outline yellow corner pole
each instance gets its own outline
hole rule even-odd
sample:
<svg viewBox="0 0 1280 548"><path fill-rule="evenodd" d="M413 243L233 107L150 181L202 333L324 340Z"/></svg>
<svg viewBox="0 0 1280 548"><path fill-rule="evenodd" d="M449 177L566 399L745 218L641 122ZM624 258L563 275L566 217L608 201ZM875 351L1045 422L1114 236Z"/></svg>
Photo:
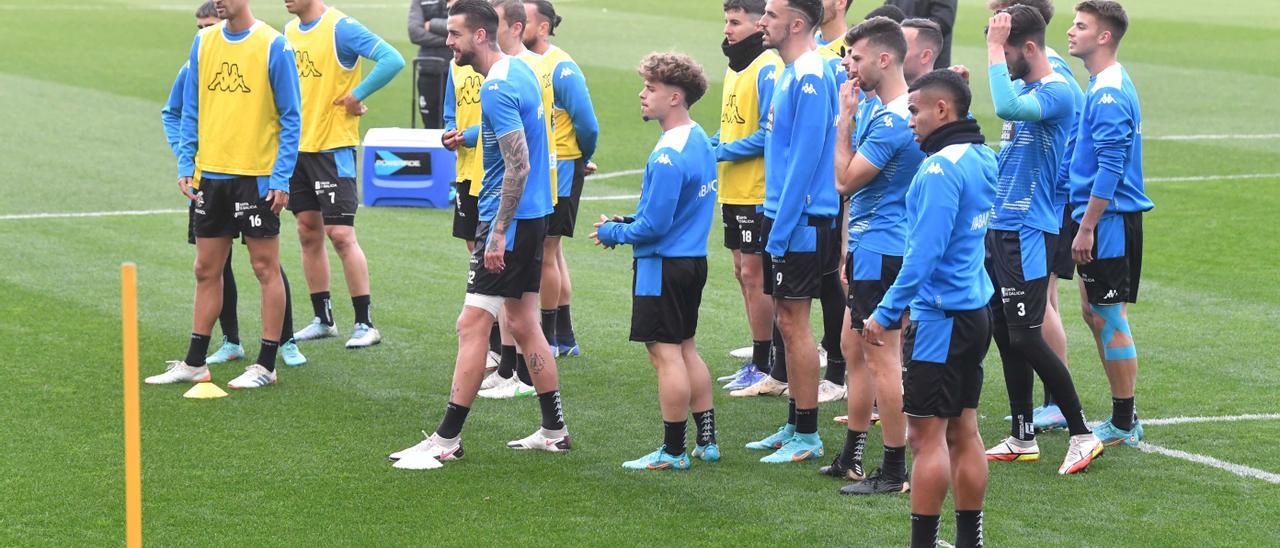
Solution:
<svg viewBox="0 0 1280 548"><path fill-rule="evenodd" d="M138 335L137 328L137 269L135 263L127 262L121 265L122 283L123 365L125 460L126 547L140 548L142 539L141 496L140 435Z"/></svg>

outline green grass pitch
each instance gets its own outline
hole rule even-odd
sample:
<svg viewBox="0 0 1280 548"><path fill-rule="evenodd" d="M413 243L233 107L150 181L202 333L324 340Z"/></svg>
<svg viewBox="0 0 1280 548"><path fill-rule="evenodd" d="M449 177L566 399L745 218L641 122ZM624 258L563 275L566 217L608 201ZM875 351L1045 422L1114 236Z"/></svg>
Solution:
<svg viewBox="0 0 1280 548"><path fill-rule="evenodd" d="M153 545L764 545L902 545L908 537L907 498L845 498L810 465L765 466L741 444L774 430L786 412L780 399L716 400L725 461L676 474L623 473L619 463L652 450L661 437L653 374L641 346L627 342L630 263L628 251L600 252L581 237L566 243L575 284L574 315L585 356L561 361L565 408L577 447L568 455L516 454L502 444L533 429L539 413L533 400L478 402L466 431L467 460L424 474L394 470L384 458L434 428L446 400L456 343L452 331L465 284L465 248L449 235L448 210L365 208L358 223L372 273L375 318L386 339L378 348L352 353L333 340L304 344L308 366L281 370L279 386L211 401L184 400L181 387L142 387L144 538ZM124 538L118 264L139 263L142 374L153 374L184 352L191 311L193 250L185 242L185 214L15 219L21 214L183 209L158 112L192 39L194 0L0 0L0 357L0 545L116 545ZM1158 207L1148 216L1142 301L1131 309L1141 360L1138 401L1143 418L1276 413L1280 387L1276 242L1280 240L1280 104L1273 95L1280 82L1280 25L1270 1L1129 0L1133 24L1120 53L1144 99L1147 187ZM1055 469L1067 442L1060 433L1042 436L1044 462L992 465L986 508L986 539L993 545L1271 546L1280 532L1280 485L1177 458L1116 446L1082 476L1058 477ZM660 131L638 119L636 63L648 51L678 49L698 57L713 78L713 89L694 111L704 127L715 128L722 71L719 1L560 0L565 21L557 41L584 66L602 123L601 172L640 168ZM1150 443L1280 474L1279 421L1244 421L1148 426ZM738 291L716 227L699 344L714 374L736 368L726 351L748 342ZM1063 290L1073 374L1091 420L1110 413L1107 385L1069 287ZM353 0L336 4L412 57L404 22L407 1ZM985 67L983 0L961 0L953 58L974 67ZM1006 434L1006 400L998 357L992 351L980 414L988 445ZM408 74L371 99L363 127L408 126ZM282 258L294 281L299 325L309 316L292 215L285 215ZM241 246L236 246L242 328L249 341L257 329L257 290ZM843 442L840 402L821 408L821 432L831 452ZM587 196L635 195L638 175L589 182ZM982 70L975 70L975 111L989 136L997 132ZM581 218L627 211L634 199L585 201ZM1071 3L1060 0L1049 43L1064 52ZM347 334L352 318L342 277L335 273L333 289L339 325ZM256 1L256 15L280 29L288 17L280 2ZM242 366L215 366L214 379L225 384ZM868 462L879 462L879 433L872 432ZM860 16L879 2L856 0L850 16ZM941 536L954 535L948 513Z"/></svg>

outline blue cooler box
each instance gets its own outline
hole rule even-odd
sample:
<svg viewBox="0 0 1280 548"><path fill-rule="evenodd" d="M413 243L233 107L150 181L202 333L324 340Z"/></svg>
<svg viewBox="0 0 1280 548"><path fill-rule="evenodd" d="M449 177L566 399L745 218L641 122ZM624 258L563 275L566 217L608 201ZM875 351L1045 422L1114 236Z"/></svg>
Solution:
<svg viewBox="0 0 1280 548"><path fill-rule="evenodd" d="M442 142L443 130L390 128L372 128L366 134L363 142L362 183L363 204L369 206L397 206L443 208L452 206L451 185L455 180L455 153L444 148Z"/></svg>

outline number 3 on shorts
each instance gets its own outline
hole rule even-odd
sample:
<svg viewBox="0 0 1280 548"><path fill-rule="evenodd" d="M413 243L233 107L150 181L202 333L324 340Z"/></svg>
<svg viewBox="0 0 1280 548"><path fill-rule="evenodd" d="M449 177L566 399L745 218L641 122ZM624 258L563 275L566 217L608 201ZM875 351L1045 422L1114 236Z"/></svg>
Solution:
<svg viewBox="0 0 1280 548"><path fill-rule="evenodd" d="M1023 303L1019 302L1020 303L1017 303L1018 314L1021 318L1026 316L1026 310L1025 303Z"/></svg>

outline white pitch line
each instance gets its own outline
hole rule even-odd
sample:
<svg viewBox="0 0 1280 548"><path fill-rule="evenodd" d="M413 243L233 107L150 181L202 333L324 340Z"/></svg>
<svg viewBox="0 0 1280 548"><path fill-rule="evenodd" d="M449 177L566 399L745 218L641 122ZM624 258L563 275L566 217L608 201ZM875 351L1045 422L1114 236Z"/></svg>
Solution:
<svg viewBox="0 0 1280 548"><path fill-rule="evenodd" d="M44 219L88 218L124 216L140 216L179 213L187 211L183 209L156 209L151 210L100 211L96 212L50 212L0 215L0 221ZM1157 177L1147 178L1146 182L1158 183L1169 182L1190 182L1223 180L1280 179L1280 173L1170 177ZM644 173L643 170L637 169L591 175L586 180L602 180ZM582 196L581 201L606 201L639 199L639 195L628 194L624 195Z"/></svg>
<svg viewBox="0 0 1280 548"><path fill-rule="evenodd" d="M1203 134L1181 135L1171 135L1144 137L1144 140L1153 141L1195 141L1218 140L1265 140L1280 139L1280 133L1269 133L1265 134Z"/></svg>
<svg viewBox="0 0 1280 548"><path fill-rule="evenodd" d="M1229 416L1184 416L1153 419L1144 419L1141 421L1144 426L1161 425L1169 425L1201 423L1231 422L1257 420L1280 420L1280 413L1269 413L1267 414L1248 414Z"/></svg>
<svg viewBox="0 0 1280 548"><path fill-rule="evenodd" d="M645 169L632 169L630 170L626 170L614 172L602 173L594 174L586 177L586 181L603 180L632 175L643 174Z"/></svg>
<svg viewBox="0 0 1280 548"><path fill-rule="evenodd" d="M1229 180L1263 179L1276 178L1280 178L1280 173L1260 173L1258 174L1213 175L1209 176L1185 176L1163 177L1156 177L1146 178L1145 181L1154 183L1169 182L1191 182L1206 181Z"/></svg>
<svg viewBox="0 0 1280 548"><path fill-rule="evenodd" d="M1145 442L1140 442L1138 449L1147 453L1155 453L1217 468L1242 477L1259 479L1274 484L1280 484L1280 475L1250 467L1224 461L1208 456L1158 446Z"/></svg>
<svg viewBox="0 0 1280 548"><path fill-rule="evenodd" d="M125 216L138 216L183 213L188 211L184 209L156 209L154 210L136 210L114 211L84 212L40 213L0 215L0 221L9 220L48 219L83 218Z"/></svg>

